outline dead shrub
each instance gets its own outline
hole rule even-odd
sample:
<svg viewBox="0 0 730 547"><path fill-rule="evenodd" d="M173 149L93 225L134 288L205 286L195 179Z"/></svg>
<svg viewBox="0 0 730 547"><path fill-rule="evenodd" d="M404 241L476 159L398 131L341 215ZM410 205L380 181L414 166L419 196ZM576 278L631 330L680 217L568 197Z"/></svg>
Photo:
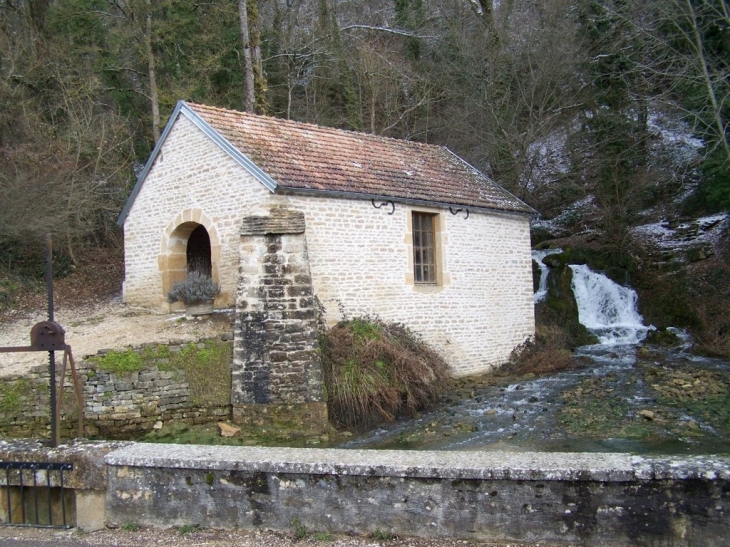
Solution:
<svg viewBox="0 0 730 547"><path fill-rule="evenodd" d="M322 359L330 420L338 426L363 430L383 422L392 421L400 416L410 416L436 402L439 398L450 374L448 366L443 358L405 327L399 324L387 324L379 320L361 318L342 322L328 330L321 337Z"/></svg>
<svg viewBox="0 0 730 547"><path fill-rule="evenodd" d="M730 359L730 318L726 311L721 311L721 305L712 302L702 301L696 301L692 307L694 312L698 316L699 327L693 331L696 339L695 347L703 354L726 359Z"/></svg>
<svg viewBox="0 0 730 547"><path fill-rule="evenodd" d="M576 365L569 347L569 335L562 327L555 325L538 325L535 337L526 341L515 349L510 356L510 361L499 371L508 374L546 374L572 368Z"/></svg>

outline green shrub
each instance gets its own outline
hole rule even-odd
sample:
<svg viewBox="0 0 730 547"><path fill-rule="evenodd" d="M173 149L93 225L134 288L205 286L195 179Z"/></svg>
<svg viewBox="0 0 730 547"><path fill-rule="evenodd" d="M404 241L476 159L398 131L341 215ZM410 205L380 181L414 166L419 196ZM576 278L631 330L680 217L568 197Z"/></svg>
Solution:
<svg viewBox="0 0 730 547"><path fill-rule="evenodd" d="M321 337L322 360L330 419L337 425L348 428L363 429L403 416L410 416L438 400L449 374L449 368L444 359L401 324L385 324L378 320L360 318L341 323L325 332Z"/></svg>

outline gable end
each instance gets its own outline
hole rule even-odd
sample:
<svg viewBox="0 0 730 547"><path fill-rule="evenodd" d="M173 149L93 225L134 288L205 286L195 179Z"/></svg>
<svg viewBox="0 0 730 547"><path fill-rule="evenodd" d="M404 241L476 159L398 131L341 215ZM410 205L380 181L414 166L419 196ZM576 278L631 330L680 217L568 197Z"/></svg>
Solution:
<svg viewBox="0 0 730 547"><path fill-rule="evenodd" d="M245 155L241 152L189 107L184 101L179 100L170 117L144 168L140 174L134 187L124 207L117 220L117 225L122 227L145 180L161 151L164 144L180 114L184 115L188 119L217 145L270 191L274 193L278 184Z"/></svg>

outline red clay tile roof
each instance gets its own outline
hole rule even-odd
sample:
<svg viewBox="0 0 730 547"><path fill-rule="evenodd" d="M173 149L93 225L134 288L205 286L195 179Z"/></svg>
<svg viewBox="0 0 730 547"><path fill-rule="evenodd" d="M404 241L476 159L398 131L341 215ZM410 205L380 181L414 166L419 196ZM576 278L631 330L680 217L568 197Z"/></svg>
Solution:
<svg viewBox="0 0 730 547"><path fill-rule="evenodd" d="M535 214L534 210L499 186L444 147L394 139L228 110L187 102L190 108L284 189L351 193L441 203Z"/></svg>

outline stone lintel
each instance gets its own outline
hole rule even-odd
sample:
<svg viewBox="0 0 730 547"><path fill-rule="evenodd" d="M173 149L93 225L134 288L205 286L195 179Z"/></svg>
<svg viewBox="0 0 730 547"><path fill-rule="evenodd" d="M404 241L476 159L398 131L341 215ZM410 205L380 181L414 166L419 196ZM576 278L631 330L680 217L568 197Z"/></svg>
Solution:
<svg viewBox="0 0 730 547"><path fill-rule="evenodd" d="M259 236L281 234L300 234L305 232L305 220L303 212L283 209L275 209L267 216L248 216L243 219L240 231L240 236Z"/></svg>

